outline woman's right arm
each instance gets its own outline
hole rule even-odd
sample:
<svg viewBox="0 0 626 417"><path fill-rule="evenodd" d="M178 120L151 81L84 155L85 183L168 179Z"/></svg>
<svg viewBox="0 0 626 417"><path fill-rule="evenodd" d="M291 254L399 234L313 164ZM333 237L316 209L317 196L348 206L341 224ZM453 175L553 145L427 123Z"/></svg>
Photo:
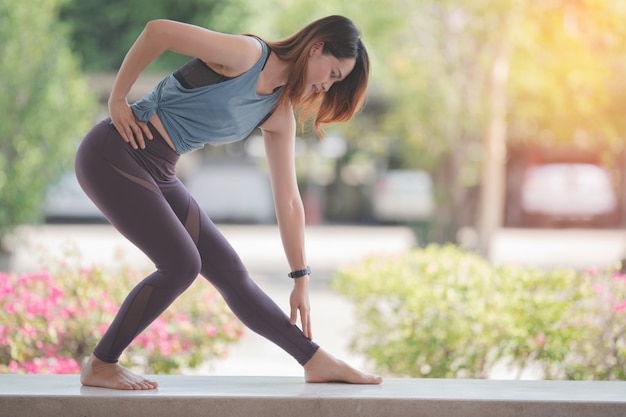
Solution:
<svg viewBox="0 0 626 417"><path fill-rule="evenodd" d="M154 20L149 22L128 52L117 74L109 100L109 112L114 125L126 142L130 143L135 149L145 147L144 134L151 140L151 134L146 124L136 120L126 100L128 93L142 71L154 60L167 50L190 56L199 58L217 68L226 76L236 76L246 71L259 59L261 52L260 44L253 38L245 36L224 34L196 26L168 20Z"/></svg>

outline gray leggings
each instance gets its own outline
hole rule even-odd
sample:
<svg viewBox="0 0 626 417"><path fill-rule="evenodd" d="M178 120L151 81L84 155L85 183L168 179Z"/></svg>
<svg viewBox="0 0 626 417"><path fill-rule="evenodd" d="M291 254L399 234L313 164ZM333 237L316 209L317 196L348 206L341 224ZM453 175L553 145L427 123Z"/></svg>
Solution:
<svg viewBox="0 0 626 417"><path fill-rule="evenodd" d="M167 144L151 125L154 140L146 141L146 149L133 150L123 139L107 118L95 126L87 135L79 147L75 165L77 177L83 189L115 228L140 249L155 263L156 270L140 282L125 299L117 315L94 351L94 355L105 362L114 363L134 338L162 313L201 274L218 290L237 317L248 327L281 347L301 364L305 364L318 349L317 345L305 337L297 326L291 325L288 317L252 280L237 254L206 214L202 211L183 185L175 176L175 165L179 157Z"/></svg>

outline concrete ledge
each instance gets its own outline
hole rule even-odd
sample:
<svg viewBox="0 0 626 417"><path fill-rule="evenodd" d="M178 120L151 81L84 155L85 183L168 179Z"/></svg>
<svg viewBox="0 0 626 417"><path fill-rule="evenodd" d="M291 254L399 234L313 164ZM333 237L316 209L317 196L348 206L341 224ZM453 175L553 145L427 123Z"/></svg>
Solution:
<svg viewBox="0 0 626 417"><path fill-rule="evenodd" d="M124 392L80 386L77 375L0 375L0 416L5 417L101 417L121 417L125 416L150 417L171 416L268 417L356 416L363 417L457 417L534 416L565 417L626 417L626 382L454 380L436 379L387 379L381 386L364 386L341 384L307 384L299 377L275 377L157 376L161 388L155 391Z"/></svg>

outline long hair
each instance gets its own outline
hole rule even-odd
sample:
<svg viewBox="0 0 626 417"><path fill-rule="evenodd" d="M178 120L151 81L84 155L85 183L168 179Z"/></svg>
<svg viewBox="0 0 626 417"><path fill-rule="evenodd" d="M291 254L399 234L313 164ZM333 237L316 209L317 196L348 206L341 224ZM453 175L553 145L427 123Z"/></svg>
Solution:
<svg viewBox="0 0 626 417"><path fill-rule="evenodd" d="M294 34L282 40L266 43L279 58L292 64L293 67L279 100L279 105L288 100L297 112L301 123L312 120L315 131L321 136L323 130L322 125L350 120L360 108L364 101L368 82L370 67L369 58L359 32L351 20L345 17L335 15L319 19L309 24ZM324 42L323 53L332 55L338 59L354 58L356 62L353 70L342 80L334 83L328 91L314 95L307 95L305 82L308 54L313 45L318 42Z"/></svg>

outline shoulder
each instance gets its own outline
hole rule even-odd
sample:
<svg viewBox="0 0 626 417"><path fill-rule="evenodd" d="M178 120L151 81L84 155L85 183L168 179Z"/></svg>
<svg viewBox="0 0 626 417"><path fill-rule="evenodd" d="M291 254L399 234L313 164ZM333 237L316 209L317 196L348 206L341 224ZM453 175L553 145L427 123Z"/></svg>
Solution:
<svg viewBox="0 0 626 417"><path fill-rule="evenodd" d="M253 37L242 35L219 34L216 38L216 42L220 44L216 49L215 53L209 54L201 58L206 64L227 77L235 77L245 72L251 68L261 59L263 52L263 45L261 41Z"/></svg>

